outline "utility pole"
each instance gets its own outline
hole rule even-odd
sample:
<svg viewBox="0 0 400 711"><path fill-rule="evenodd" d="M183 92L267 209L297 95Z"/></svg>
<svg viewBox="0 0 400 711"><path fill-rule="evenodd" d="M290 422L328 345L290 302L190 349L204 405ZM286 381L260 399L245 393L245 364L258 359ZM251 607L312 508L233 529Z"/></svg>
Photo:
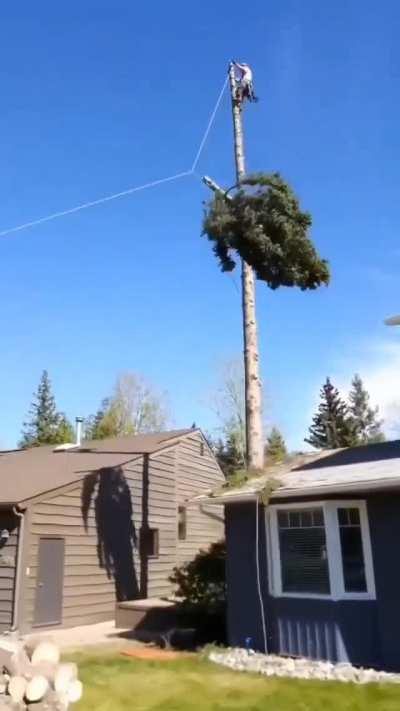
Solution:
<svg viewBox="0 0 400 711"><path fill-rule="evenodd" d="M262 468L264 461L262 422L262 391L260 374L255 295L255 278L253 268L242 259L242 298L245 388L246 441L247 461L248 467L258 469ZM234 144L237 182L239 185L245 175L245 163L242 118L243 99L237 95L237 87L234 64L230 63L229 72L232 106L234 137Z"/></svg>

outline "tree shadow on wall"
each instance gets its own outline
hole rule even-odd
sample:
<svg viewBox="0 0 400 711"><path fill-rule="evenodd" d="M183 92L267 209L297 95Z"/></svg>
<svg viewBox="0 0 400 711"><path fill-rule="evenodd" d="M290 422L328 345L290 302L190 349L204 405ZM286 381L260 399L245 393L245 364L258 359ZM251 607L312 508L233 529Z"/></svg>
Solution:
<svg viewBox="0 0 400 711"><path fill-rule="evenodd" d="M94 504L95 523L97 531L97 553L100 566L106 570L108 578L114 580L117 601L123 601L139 598L139 587L136 574L133 551L137 546L137 538L133 518L133 510L130 490L123 471L121 467L105 467L87 475L84 480L82 491L81 509L86 532L88 532L90 508Z"/></svg>

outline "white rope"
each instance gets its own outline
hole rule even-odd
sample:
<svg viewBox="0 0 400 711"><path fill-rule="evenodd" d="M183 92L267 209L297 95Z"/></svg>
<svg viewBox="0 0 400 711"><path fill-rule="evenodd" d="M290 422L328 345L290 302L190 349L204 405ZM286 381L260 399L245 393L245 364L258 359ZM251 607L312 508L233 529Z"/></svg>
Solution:
<svg viewBox="0 0 400 711"><path fill-rule="evenodd" d="M0 232L0 237L31 227L53 220L60 217L72 214L81 210L107 202L154 186L181 178L190 175L192 171L187 171L161 179L157 180L138 186L88 202L79 205L73 208L58 212L49 215L17 226Z"/></svg>
<svg viewBox="0 0 400 711"><path fill-rule="evenodd" d="M228 77L226 77L216 103L212 112L202 139L191 168L190 169L174 175L137 186L128 189L120 192L105 196L101 198L81 204L75 207L65 210L50 214L41 218L27 222L11 228L6 229L0 232L0 238L16 232L45 223L63 216L66 216L97 205L122 197L168 182L192 175L194 174L197 165L216 116L219 107L228 81Z"/></svg>
<svg viewBox="0 0 400 711"><path fill-rule="evenodd" d="M261 585L260 570L259 545L259 500L257 495L256 502L256 529L255 536L256 558L256 570L257 588L260 604L262 626L264 646L264 651L266 655L268 652L267 635L265 615Z"/></svg>
<svg viewBox="0 0 400 711"><path fill-rule="evenodd" d="M215 119L216 115L224 94L229 79L228 75L225 80L221 90L214 108L212 112L206 129L198 150L192 165L191 171L195 171L207 139Z"/></svg>

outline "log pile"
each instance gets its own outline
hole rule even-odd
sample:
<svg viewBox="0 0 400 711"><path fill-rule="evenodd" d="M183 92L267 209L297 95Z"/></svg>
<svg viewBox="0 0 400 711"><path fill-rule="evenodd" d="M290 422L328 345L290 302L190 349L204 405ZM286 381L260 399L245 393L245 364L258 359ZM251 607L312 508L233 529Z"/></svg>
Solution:
<svg viewBox="0 0 400 711"><path fill-rule="evenodd" d="M0 711L24 711L29 708L33 711L66 711L70 705L80 700L82 693L82 684L78 677L78 670L76 664L70 663L60 663L60 649L51 641L43 640L25 643L9 638L0 638Z"/></svg>

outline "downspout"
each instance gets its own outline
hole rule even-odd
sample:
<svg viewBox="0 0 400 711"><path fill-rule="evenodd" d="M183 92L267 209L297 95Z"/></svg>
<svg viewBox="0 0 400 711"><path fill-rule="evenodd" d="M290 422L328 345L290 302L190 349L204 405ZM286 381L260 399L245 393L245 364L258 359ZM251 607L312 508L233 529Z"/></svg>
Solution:
<svg viewBox="0 0 400 711"><path fill-rule="evenodd" d="M21 511L20 512L15 505L12 510L14 515L20 519L18 538L17 560L15 576L14 589L14 595L13 618L11 630L13 633L18 629L19 607L20 583L21 578L22 556L24 541L25 513Z"/></svg>
<svg viewBox="0 0 400 711"><path fill-rule="evenodd" d="M256 555L256 570L257 588L260 605L261 618L263 635L264 647L264 651L266 655L268 653L267 632L263 597L261 585L260 566L260 552L259 529L259 498L257 495L256 500L256 514L255 518L256 522L255 541Z"/></svg>

